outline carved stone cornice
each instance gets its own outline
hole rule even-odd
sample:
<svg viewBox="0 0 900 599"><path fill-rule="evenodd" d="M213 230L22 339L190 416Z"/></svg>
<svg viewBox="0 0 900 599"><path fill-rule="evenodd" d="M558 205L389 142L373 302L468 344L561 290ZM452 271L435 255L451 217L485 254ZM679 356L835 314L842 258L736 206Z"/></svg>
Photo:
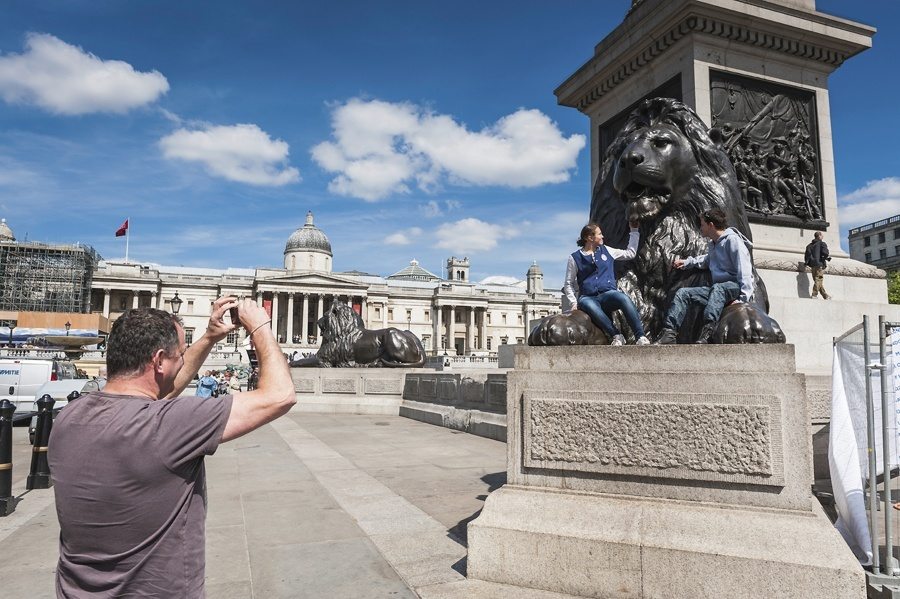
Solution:
<svg viewBox="0 0 900 599"><path fill-rule="evenodd" d="M653 13L671 6L639 6L632 10L625 22L598 45L595 55L555 91L559 103L586 112L591 105L663 54L672 46L687 36L697 34L716 37L730 44L738 43L826 65L828 71L834 70L848 58L869 47L874 30L863 25L833 18L828 24L844 33L844 37L833 37L820 28L803 30L786 26L782 23L720 7L712 7L708 3L686 0L661 23L649 23L655 18ZM630 43L636 30L648 28L641 37L652 40L644 44ZM811 23L821 26L829 16L821 13L809 13L809 18L816 17Z"/></svg>
<svg viewBox="0 0 900 599"><path fill-rule="evenodd" d="M861 278L882 279L886 278L886 272L882 270L860 263L860 266L854 266L851 264L843 264L829 265L825 272L829 276L843 276ZM796 261L767 258L768 259L754 260L754 264L758 270L772 270L803 273L809 272L809 268L801 261Z"/></svg>

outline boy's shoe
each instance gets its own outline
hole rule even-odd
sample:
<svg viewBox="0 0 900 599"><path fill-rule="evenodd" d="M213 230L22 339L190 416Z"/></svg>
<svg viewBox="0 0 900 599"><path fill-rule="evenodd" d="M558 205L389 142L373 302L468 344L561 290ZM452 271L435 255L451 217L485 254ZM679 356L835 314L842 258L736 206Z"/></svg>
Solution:
<svg viewBox="0 0 900 599"><path fill-rule="evenodd" d="M656 344L658 345L675 344L677 341L677 333L674 329L668 328L664 328L661 333L657 339Z"/></svg>
<svg viewBox="0 0 900 599"><path fill-rule="evenodd" d="M650 345L650 341L646 336L642 336L636 340L635 345L642 346Z"/></svg>
<svg viewBox="0 0 900 599"><path fill-rule="evenodd" d="M698 338L696 342L698 344L708 344L716 328L717 322L711 322L704 325Z"/></svg>
<svg viewBox="0 0 900 599"><path fill-rule="evenodd" d="M619 334L614 336L610 344L612 346L621 346L625 345L625 339L623 335Z"/></svg>

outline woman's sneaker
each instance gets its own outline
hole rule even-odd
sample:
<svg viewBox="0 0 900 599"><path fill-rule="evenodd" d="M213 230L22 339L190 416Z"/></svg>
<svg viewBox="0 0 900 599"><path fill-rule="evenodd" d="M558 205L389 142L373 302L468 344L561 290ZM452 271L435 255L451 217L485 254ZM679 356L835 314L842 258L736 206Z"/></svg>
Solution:
<svg viewBox="0 0 900 599"><path fill-rule="evenodd" d="M625 345L625 339L623 335L619 334L614 336L610 344L612 346L621 346Z"/></svg>
<svg viewBox="0 0 900 599"><path fill-rule="evenodd" d="M651 343L649 339L645 336L642 336L636 340L635 345L642 346L650 345Z"/></svg>

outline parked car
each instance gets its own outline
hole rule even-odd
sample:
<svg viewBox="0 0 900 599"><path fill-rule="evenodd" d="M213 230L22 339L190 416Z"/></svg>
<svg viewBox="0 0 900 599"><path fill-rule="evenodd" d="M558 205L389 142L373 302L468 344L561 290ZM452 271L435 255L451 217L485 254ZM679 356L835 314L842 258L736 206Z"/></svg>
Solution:
<svg viewBox="0 0 900 599"><path fill-rule="evenodd" d="M76 367L71 361L61 358L0 357L0 400L7 399L16 406L16 414L23 414L31 412L39 389L47 382L76 379Z"/></svg>

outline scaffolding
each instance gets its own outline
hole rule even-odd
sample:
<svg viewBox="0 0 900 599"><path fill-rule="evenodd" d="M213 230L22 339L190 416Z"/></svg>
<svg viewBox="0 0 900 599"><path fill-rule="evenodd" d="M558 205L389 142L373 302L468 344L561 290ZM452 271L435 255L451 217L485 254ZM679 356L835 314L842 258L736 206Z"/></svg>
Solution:
<svg viewBox="0 0 900 599"><path fill-rule="evenodd" d="M100 257L92 247L80 244L64 245L10 241L0 243L0 310L20 311L86 313L90 312L91 285L93 272Z"/></svg>

